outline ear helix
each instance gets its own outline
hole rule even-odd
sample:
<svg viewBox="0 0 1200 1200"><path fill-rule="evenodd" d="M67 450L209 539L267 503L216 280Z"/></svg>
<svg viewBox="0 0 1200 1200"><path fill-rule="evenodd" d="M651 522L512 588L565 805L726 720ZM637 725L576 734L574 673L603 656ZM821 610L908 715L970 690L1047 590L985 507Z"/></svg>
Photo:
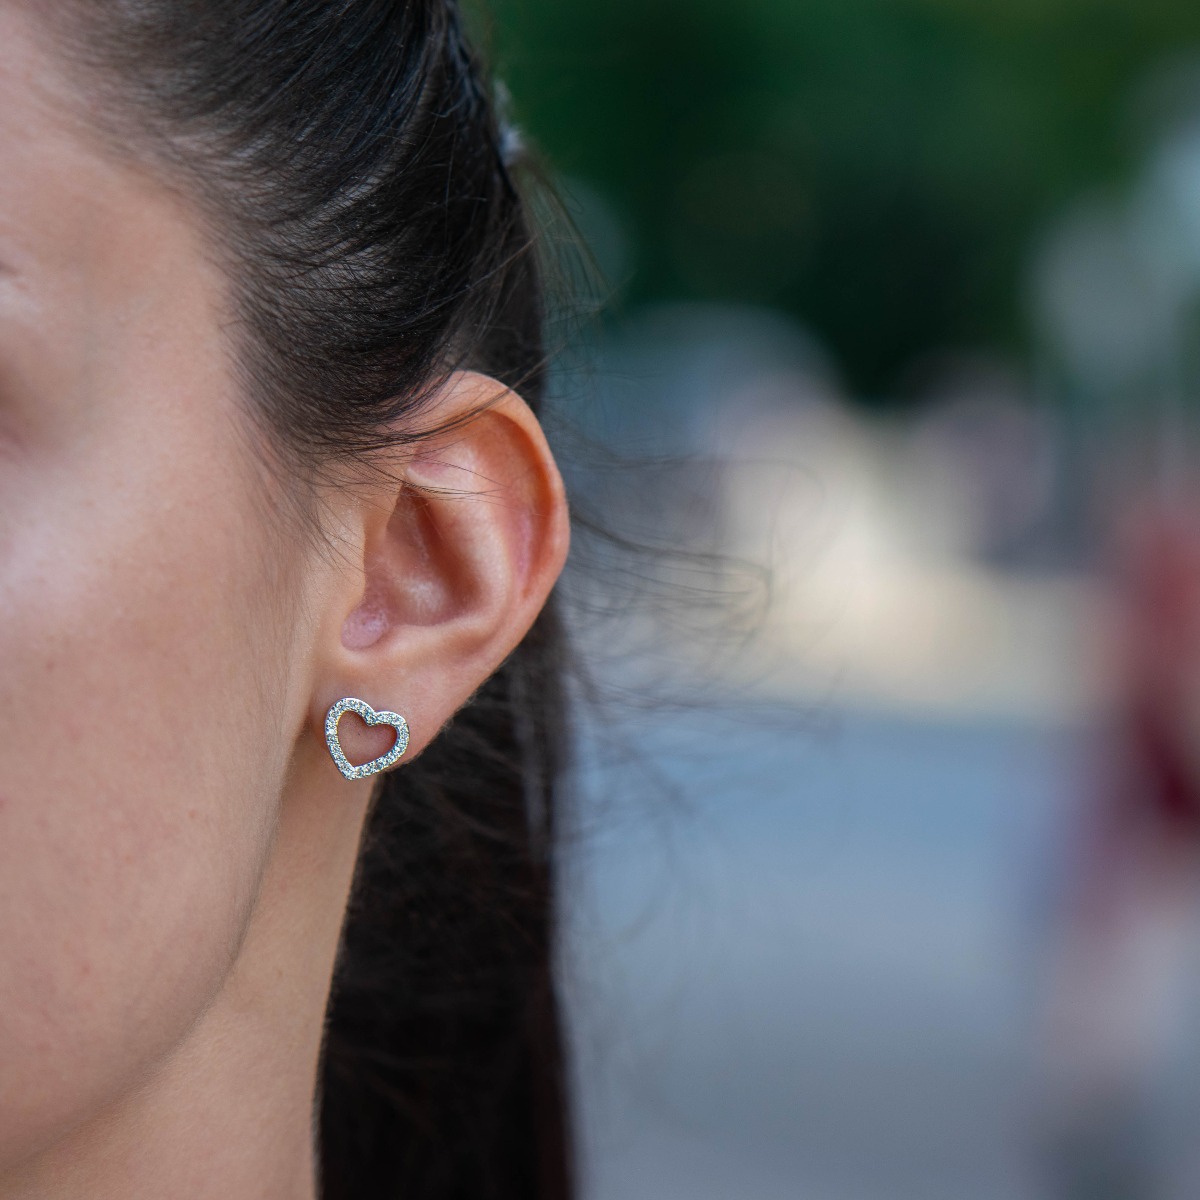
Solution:
<svg viewBox="0 0 1200 1200"><path fill-rule="evenodd" d="M384 770L398 760L406 751L409 740L409 729L406 719L397 713L385 710L378 711L361 699L346 697L333 704L328 711L325 722L325 736L330 754L342 775L348 780L355 780L367 777ZM338 723L342 715L350 710L361 716L368 726L391 725L396 731L396 741L387 753L360 766L353 766L347 759L341 747L338 734Z"/></svg>

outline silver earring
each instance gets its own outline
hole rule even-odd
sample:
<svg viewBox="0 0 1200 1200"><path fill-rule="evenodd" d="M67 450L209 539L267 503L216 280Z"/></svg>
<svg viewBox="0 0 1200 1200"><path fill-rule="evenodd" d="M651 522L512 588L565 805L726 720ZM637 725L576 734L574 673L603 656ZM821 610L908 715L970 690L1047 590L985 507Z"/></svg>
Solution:
<svg viewBox="0 0 1200 1200"><path fill-rule="evenodd" d="M408 725L404 717L394 712L383 710L376 711L372 706L359 699L347 696L333 704L328 711L325 723L325 734L329 752L342 775L349 780L361 779L384 770L400 758L407 748L409 739ZM356 712L369 726L390 725L396 730L396 741L387 753L361 766L353 766L347 759L340 745L338 734L338 723L342 715L348 711Z"/></svg>

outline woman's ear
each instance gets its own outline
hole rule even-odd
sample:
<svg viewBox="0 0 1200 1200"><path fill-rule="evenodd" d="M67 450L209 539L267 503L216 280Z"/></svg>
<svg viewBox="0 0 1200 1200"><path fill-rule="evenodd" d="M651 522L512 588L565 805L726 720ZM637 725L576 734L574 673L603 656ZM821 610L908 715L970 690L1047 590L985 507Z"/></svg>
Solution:
<svg viewBox="0 0 1200 1200"><path fill-rule="evenodd" d="M449 431L403 451L360 484L338 493L339 554L332 586L324 594L311 722L322 742L325 712L339 697L356 696L376 708L397 711L408 720L411 742L403 763L422 750L445 723L520 642L542 608L565 563L570 539L563 482L536 417L519 396L487 376L464 371L453 374L421 417L435 428L450 426ZM338 731L350 763L364 763L387 752L394 738L390 729L368 726L348 713Z"/></svg>

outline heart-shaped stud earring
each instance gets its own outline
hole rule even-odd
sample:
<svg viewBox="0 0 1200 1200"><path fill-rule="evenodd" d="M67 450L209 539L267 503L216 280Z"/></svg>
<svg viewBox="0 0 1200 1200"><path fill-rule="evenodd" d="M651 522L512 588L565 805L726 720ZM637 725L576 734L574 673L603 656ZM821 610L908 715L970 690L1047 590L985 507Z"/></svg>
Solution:
<svg viewBox="0 0 1200 1200"><path fill-rule="evenodd" d="M372 706L359 699L347 697L338 701L330 707L325 720L325 734L329 751L341 774L348 780L361 779L382 771L399 759L407 749L409 738L408 724L403 716L387 710L376 711ZM338 723L342 715L350 710L361 716L368 726L389 725L396 730L396 741L387 753L360 766L353 766L347 759L341 747L338 734Z"/></svg>

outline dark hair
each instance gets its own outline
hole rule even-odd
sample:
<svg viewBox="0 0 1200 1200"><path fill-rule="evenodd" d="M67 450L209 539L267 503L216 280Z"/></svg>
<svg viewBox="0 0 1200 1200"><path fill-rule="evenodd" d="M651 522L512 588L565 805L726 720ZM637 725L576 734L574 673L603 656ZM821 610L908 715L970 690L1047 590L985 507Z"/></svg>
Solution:
<svg viewBox="0 0 1200 1200"><path fill-rule="evenodd" d="M96 73L112 132L162 162L198 200L232 280L236 311L234 349L254 414L297 480L312 478L322 464L427 436L422 408L449 370L470 365L516 387L536 409L543 393L543 302L534 242L486 82L451 0L62 0L73 55ZM368 822L331 995L320 1085L320 1157L324 1197L559 1200L571 1194L571 1153L562 1043L553 975L555 810L564 760L563 635L553 602L515 652L416 762L383 776Z"/></svg>

